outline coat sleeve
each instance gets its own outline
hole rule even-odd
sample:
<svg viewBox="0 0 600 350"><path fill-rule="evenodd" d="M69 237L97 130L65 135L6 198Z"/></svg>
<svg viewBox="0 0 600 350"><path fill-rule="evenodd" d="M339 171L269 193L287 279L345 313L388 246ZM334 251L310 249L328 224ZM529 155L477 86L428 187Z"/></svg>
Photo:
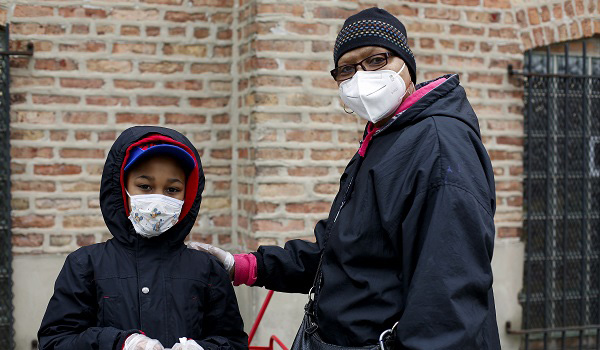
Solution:
<svg viewBox="0 0 600 350"><path fill-rule="evenodd" d="M441 183L417 195L401 227L402 272L406 294L404 311L399 321L395 335L400 349L422 350L437 349L483 349L498 334L485 334L496 327L496 322L492 291L492 277L491 262L494 234L493 214L470 192L458 184Z"/></svg>
<svg viewBox="0 0 600 350"><path fill-rule="evenodd" d="M315 227L315 235L318 242L309 242L304 240L296 239L286 242L283 248L278 246L261 246L255 254L257 260L257 280L254 286L263 286L268 289L282 292L295 293L308 293L313 284L321 253L320 243L324 234L327 224L327 220L320 220Z"/></svg>
<svg viewBox="0 0 600 350"><path fill-rule="evenodd" d="M244 325L239 310L236 297L228 275L224 268L213 259L211 259L212 269L210 281L209 292L203 323L202 338L194 340L206 350L248 350L248 335L243 331Z"/></svg>
<svg viewBox="0 0 600 350"><path fill-rule="evenodd" d="M38 332L38 339L41 350L51 349L56 350L87 349L114 350L129 335L139 331L135 330L126 331L111 327L97 327L96 322L98 309L92 271L87 270L77 259L75 252L68 256L62 269L55 283L54 293L50 300Z"/></svg>

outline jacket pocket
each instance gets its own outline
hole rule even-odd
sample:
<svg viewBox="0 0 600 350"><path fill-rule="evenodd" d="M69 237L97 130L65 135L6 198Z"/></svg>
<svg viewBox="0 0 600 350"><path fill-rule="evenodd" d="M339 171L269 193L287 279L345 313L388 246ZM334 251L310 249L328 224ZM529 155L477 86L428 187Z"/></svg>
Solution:
<svg viewBox="0 0 600 350"><path fill-rule="evenodd" d="M100 326L105 327L114 327L119 328L120 324L119 319L120 312L122 312L121 307L121 297L114 295L110 296L102 296L100 307L100 322L101 322Z"/></svg>

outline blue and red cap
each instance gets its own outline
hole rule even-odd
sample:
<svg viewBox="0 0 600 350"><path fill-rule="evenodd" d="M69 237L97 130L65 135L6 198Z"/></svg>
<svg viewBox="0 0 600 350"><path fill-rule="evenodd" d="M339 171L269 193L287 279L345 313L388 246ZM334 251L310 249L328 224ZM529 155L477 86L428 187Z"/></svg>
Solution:
<svg viewBox="0 0 600 350"><path fill-rule="evenodd" d="M161 155L167 155L177 160L181 165L186 173L187 175L196 167L196 163L193 157L181 147L175 145L163 143L164 144L156 143L148 143L142 145L133 147L130 151L124 170L125 172L133 165L143 159L147 159L152 156Z"/></svg>

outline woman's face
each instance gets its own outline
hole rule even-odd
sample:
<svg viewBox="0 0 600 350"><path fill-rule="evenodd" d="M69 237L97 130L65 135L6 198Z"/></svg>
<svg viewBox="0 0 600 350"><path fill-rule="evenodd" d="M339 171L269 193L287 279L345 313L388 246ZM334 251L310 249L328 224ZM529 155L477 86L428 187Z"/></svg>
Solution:
<svg viewBox="0 0 600 350"><path fill-rule="evenodd" d="M180 200L184 200L185 194L186 177L184 171L173 158L159 155L142 161L129 169L126 176L125 187L131 196L143 194L160 194Z"/></svg>

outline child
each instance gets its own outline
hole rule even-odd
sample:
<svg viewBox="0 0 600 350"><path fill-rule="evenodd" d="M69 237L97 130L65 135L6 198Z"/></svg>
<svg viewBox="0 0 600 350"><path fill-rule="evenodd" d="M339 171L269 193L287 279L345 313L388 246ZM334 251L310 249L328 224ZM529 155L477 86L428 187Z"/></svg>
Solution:
<svg viewBox="0 0 600 350"><path fill-rule="evenodd" d="M194 225L199 209L205 181L198 152L186 137L176 131L165 128L144 126L126 129L114 143L109 153L103 170L100 193L100 204L105 223L114 237L106 242L81 248L69 255L55 283L55 288L38 333L40 349L85 350L89 349L112 350L160 350L166 348L197 350L246 350L248 346L236 299L226 271L218 261L207 254L186 248L184 240Z"/></svg>

